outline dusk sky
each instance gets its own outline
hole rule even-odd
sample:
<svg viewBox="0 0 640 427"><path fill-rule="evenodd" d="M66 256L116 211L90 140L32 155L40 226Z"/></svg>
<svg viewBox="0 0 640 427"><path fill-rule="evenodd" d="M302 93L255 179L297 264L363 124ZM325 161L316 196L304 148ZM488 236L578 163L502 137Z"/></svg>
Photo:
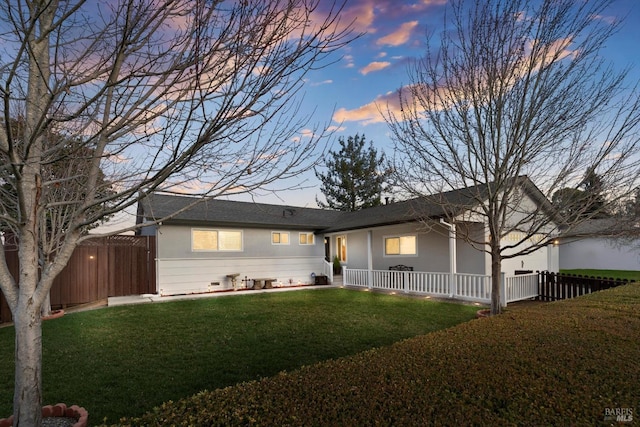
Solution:
<svg viewBox="0 0 640 427"><path fill-rule="evenodd" d="M333 148L339 147L336 138L365 133L367 140L372 140L378 152L384 152L389 158L392 154L388 127L379 113L378 108L386 109L389 102L397 102L397 90L409 83L407 67L410 62L423 56L425 52L425 35L427 31L437 34L441 28L447 0L349 0L340 18L346 23L355 19L355 30L365 34L345 48L337 62L324 69L312 72L307 76L304 99L304 108L309 111L315 109L314 121L320 123L330 122L337 130L333 138ZM626 17L622 29L611 38L604 55L618 67L633 66L632 76L636 81L640 80L640 0L618 0L603 19ZM286 204L301 206L316 207L315 196L322 197L316 176L311 172L305 176L305 185L311 187L298 191L292 191L255 197L256 202ZM333 0L323 0L328 8ZM247 200L247 196L242 196L240 200Z"/></svg>

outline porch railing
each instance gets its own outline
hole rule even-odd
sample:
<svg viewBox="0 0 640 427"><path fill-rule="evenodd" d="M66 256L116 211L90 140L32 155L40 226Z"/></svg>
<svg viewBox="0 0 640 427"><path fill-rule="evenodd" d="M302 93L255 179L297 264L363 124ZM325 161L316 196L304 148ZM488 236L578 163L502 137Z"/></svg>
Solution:
<svg viewBox="0 0 640 427"><path fill-rule="evenodd" d="M456 273L455 275L457 288L454 297L473 301L484 302L490 302L491 298L491 276L489 275L470 274Z"/></svg>
<svg viewBox="0 0 640 427"><path fill-rule="evenodd" d="M343 281L345 285L405 292L445 297L454 297L473 301L486 302L490 301L490 276L467 274L454 274L455 290L453 293L450 285L452 275L447 272L432 272L398 271L355 269L344 268L343 273Z"/></svg>
<svg viewBox="0 0 640 427"><path fill-rule="evenodd" d="M333 274L333 265L329 262L325 260L323 262L323 275L327 276L329 283L333 283L334 279Z"/></svg>
<svg viewBox="0 0 640 427"><path fill-rule="evenodd" d="M532 298L536 298L538 295L538 273L519 275L505 278L506 298L506 303Z"/></svg>
<svg viewBox="0 0 640 427"><path fill-rule="evenodd" d="M343 281L344 285L386 290L453 298L484 303L489 303L491 299L491 275L486 275L457 273L453 275L455 286L453 290L450 285L452 276L449 272L432 272L398 271L355 269L343 268ZM535 298L537 294L537 274L531 274L504 278L503 291L507 303L530 298Z"/></svg>

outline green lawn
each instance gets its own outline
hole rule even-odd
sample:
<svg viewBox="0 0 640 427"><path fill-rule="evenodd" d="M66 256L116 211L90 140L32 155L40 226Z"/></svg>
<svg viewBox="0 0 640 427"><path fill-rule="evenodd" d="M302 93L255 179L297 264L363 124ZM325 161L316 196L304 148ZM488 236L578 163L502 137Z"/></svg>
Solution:
<svg viewBox="0 0 640 427"><path fill-rule="evenodd" d="M91 424L99 424L106 416L111 423L124 416L138 416L165 401L186 397L205 389L215 389L288 371L320 361L351 355L376 347L386 346L403 339L450 327L473 318L477 307L466 305L435 302L423 299L338 289L324 289L225 297L108 308L71 314L43 323L43 388L45 404L61 402L83 406L89 411ZM12 402L14 333L12 326L0 329L0 413L10 415Z"/></svg>
<svg viewBox="0 0 640 427"><path fill-rule="evenodd" d="M627 279L631 281L640 281L640 271L616 270L608 270L586 269L576 269L572 270L560 270L561 273L581 275L585 276L602 277L618 279Z"/></svg>
<svg viewBox="0 0 640 427"><path fill-rule="evenodd" d="M118 425L146 426L189 425L260 426L588 426L637 425L640 412L640 284L634 283L568 300L525 306L498 316L466 322L453 327L347 357L323 362L294 371L222 389L205 391L176 402L169 402L140 418L125 420Z"/></svg>

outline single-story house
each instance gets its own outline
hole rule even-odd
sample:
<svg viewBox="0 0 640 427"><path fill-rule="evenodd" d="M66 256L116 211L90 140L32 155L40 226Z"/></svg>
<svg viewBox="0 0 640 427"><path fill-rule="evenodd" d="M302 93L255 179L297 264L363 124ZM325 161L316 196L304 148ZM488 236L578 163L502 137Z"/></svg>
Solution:
<svg viewBox="0 0 640 427"><path fill-rule="evenodd" d="M616 218L600 218L586 221L566 231L559 237L559 267L564 270L581 269L612 270L631 270L640 271L640 237L640 230L634 232L629 230L630 226Z"/></svg>
<svg viewBox="0 0 640 427"><path fill-rule="evenodd" d="M152 193L142 200L138 208L138 223L157 221L179 211L180 213L158 223L141 229L140 234L155 235L157 239L157 291L162 295L197 293L253 286L254 281L271 282L273 286L314 283L314 276L330 275L331 261L336 255L343 266L352 269L387 270L392 266L405 265L424 272L451 272L490 275L490 256L484 251L476 249L457 234L455 226L446 222L442 204L416 199L397 202L353 212L342 212L330 210L222 200L206 200L194 205L195 197ZM549 245L530 254L503 261L503 271L511 276L517 271L557 270L557 248ZM536 208L548 201L529 180L524 178L526 202ZM442 197L461 205L472 202L471 192L468 188L442 193ZM483 222L466 218L464 222L465 231L483 239L487 232ZM425 226L427 218L431 226Z"/></svg>

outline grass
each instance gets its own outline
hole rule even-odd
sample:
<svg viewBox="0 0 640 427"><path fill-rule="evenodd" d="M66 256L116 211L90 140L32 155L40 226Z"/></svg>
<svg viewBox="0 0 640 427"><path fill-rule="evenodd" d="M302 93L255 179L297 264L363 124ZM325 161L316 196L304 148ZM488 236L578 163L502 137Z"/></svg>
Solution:
<svg viewBox="0 0 640 427"><path fill-rule="evenodd" d="M568 300L521 308L495 317L467 322L452 328L408 339L391 345L335 360L326 361L291 372L218 390L206 391L176 402L168 402L141 418L121 421L125 425L161 426L166 425L260 425L318 426L393 425L402 426L425 425L516 425L531 426L554 425L636 425L640 409L640 284L634 283ZM617 423L617 414L626 414L626 423Z"/></svg>
<svg viewBox="0 0 640 427"><path fill-rule="evenodd" d="M585 276L602 277L618 279L627 279L630 281L640 281L640 271L618 270L609 270L587 269L570 269L566 270L560 270L561 273L581 275Z"/></svg>
<svg viewBox="0 0 640 427"><path fill-rule="evenodd" d="M341 289L325 289L214 298L109 308L92 311L68 314L61 318L43 323L43 392L45 405L61 402L83 406L88 409L91 423L98 424L106 417L112 423L124 416L138 416L165 401L179 399L206 389L215 389L275 375L284 370L292 370L324 360L339 358L452 326L472 319L478 307ZM13 328L1 328L0 333L0 404L0 414L10 414L13 388Z"/></svg>

